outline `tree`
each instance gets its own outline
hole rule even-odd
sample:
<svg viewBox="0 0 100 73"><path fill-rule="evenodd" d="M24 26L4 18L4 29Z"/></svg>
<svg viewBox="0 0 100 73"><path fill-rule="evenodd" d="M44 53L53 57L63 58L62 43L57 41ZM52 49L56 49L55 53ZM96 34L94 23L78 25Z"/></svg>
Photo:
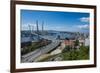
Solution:
<svg viewBox="0 0 100 73"><path fill-rule="evenodd" d="M69 46L65 46L65 47L62 52L64 53L70 51L71 47Z"/></svg>
<svg viewBox="0 0 100 73"><path fill-rule="evenodd" d="M75 42L75 46L78 46L79 44L79 40L76 40Z"/></svg>

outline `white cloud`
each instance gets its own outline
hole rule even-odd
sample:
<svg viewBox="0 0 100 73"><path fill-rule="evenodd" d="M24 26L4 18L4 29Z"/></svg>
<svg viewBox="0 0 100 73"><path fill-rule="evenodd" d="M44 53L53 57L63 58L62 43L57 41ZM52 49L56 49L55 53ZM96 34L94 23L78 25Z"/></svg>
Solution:
<svg viewBox="0 0 100 73"><path fill-rule="evenodd" d="M80 18L80 21L83 22L89 22L90 18L89 20L89 17L84 17Z"/></svg>
<svg viewBox="0 0 100 73"><path fill-rule="evenodd" d="M21 26L21 30L29 30L30 28L35 30L36 28L36 24L32 24L28 23L30 24L22 24Z"/></svg>
<svg viewBox="0 0 100 73"><path fill-rule="evenodd" d="M87 24L83 25L78 25L77 27L81 29L89 29L89 25Z"/></svg>

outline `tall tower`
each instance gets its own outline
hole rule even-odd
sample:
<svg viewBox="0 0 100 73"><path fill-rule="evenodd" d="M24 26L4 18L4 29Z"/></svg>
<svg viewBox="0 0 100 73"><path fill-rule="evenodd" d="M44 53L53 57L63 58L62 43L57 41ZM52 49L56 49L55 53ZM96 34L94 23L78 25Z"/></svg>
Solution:
<svg viewBox="0 0 100 73"><path fill-rule="evenodd" d="M38 23L38 19L36 22L37 29L38 41L39 39L39 30Z"/></svg>
<svg viewBox="0 0 100 73"><path fill-rule="evenodd" d="M29 28L29 36L31 40L32 38L32 31L30 23L28 26Z"/></svg>
<svg viewBox="0 0 100 73"><path fill-rule="evenodd" d="M44 30L44 20L42 23L42 33Z"/></svg>
<svg viewBox="0 0 100 73"><path fill-rule="evenodd" d="M37 33L39 33L38 21L37 19L36 23L37 29Z"/></svg>
<svg viewBox="0 0 100 73"><path fill-rule="evenodd" d="M29 31L31 34L31 25L29 23L28 28L29 26Z"/></svg>
<svg viewBox="0 0 100 73"><path fill-rule="evenodd" d="M34 24L32 27L32 32L34 32Z"/></svg>

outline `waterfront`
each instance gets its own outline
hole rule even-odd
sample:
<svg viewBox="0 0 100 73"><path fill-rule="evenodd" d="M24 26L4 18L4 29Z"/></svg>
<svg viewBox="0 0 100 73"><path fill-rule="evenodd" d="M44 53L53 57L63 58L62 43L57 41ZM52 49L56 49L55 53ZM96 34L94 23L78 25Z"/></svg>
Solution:
<svg viewBox="0 0 100 73"><path fill-rule="evenodd" d="M20 48L21 52L21 62L25 63L28 62L41 62L56 61L60 61L77 60L85 60L89 59L90 41L90 27L89 17L90 17L89 13L72 12L68 12L50 11L43 11L25 10L21 10L21 31L20 29L21 37L21 44Z"/></svg>
<svg viewBox="0 0 100 73"><path fill-rule="evenodd" d="M74 48L79 49L82 45L85 46L85 45L89 46L89 42L86 42L85 44L85 39L89 41L90 40L86 37L90 37L88 36L90 35L86 36L88 34L78 33L80 32L75 32L71 33L73 32L69 32L53 31L51 32L49 31L44 34L42 34L43 32L40 33L40 34L36 34L36 31L24 31L20 32L24 34L21 35L21 45L22 49L21 47L22 53L21 51L22 56L21 57L22 61L20 62L31 62L38 61L36 62L40 61L44 61L42 60L47 61L43 59L48 58L48 55L46 56L45 54L49 54L49 56L51 59L46 59L49 61L51 60L52 62L52 59L56 60L62 60L61 56L60 58L56 58L59 57L59 53L60 55L65 49L65 52L63 54L66 52L65 48L66 46L70 47L66 49L70 51L72 50L70 49L76 49ZM79 45L76 45L75 47L75 41L77 40L79 41ZM36 45L35 45L32 47L32 43L35 43L36 44L37 42L39 43ZM24 46L22 46L23 44L24 42ZM38 46L39 47L36 47L34 46ZM40 43L42 42L42 43L44 44L42 44ZM40 44L42 45L40 46L37 45L41 45ZM24 52L25 50L26 52L26 53ZM27 47L30 46L31 46L31 47ZM45 55L46 57L43 56ZM56 57L57 54L58 56ZM41 41L41 42L40 42L38 41ZM59 50L58 48L59 46ZM34 47L34 49L33 48Z"/></svg>

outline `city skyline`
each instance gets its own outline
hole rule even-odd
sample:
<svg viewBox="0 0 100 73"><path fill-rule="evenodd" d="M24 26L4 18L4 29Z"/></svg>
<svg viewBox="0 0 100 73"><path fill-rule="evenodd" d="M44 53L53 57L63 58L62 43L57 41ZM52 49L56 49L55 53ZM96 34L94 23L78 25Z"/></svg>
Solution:
<svg viewBox="0 0 100 73"><path fill-rule="evenodd" d="M36 21L38 21L39 29L40 30L42 30L42 23L44 23L44 30L49 30L64 31L79 32L88 32L89 34L89 24L90 26L89 21L89 13L85 13L73 12L62 12L48 11L42 11L28 10L21 10L21 30L29 30L28 26L31 25L29 26L33 26L33 29L36 30Z"/></svg>

